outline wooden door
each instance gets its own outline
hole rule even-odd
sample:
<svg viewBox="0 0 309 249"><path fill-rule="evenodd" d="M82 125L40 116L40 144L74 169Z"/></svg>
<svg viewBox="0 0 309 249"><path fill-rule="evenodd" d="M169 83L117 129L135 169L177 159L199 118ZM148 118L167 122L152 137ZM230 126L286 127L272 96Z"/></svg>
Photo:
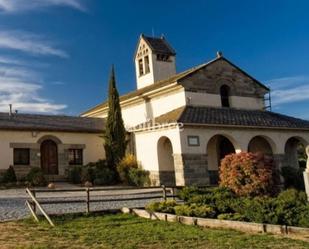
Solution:
<svg viewBox="0 0 309 249"><path fill-rule="evenodd" d="M58 158L57 145L54 141L50 140L46 140L41 143L41 167L45 175L46 174L50 175L54 175L58 174Z"/></svg>

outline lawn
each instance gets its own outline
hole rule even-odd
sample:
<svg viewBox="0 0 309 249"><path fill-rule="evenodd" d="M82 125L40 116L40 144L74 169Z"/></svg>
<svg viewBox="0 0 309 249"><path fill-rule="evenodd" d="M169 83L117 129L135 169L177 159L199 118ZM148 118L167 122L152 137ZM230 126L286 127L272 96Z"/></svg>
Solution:
<svg viewBox="0 0 309 249"><path fill-rule="evenodd" d="M162 221L153 221L126 214L119 214L115 215L77 217L69 216L54 218L55 223L57 224L55 228L51 228L47 223L36 223L30 219L24 221L0 223L0 248L89 248L153 248L157 249L164 248L194 248L226 249L239 248L243 249L254 248L290 249L309 248L309 243L301 241L267 235L254 235L228 230L220 230L200 228L196 227L173 223L166 223Z"/></svg>

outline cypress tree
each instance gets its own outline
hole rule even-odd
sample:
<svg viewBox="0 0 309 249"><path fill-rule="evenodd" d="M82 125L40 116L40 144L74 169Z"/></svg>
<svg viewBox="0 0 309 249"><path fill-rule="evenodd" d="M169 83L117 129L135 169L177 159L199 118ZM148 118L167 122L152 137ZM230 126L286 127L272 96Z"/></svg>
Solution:
<svg viewBox="0 0 309 249"><path fill-rule="evenodd" d="M108 114L104 136L105 142L104 146L105 150L107 163L111 167L115 167L120 160L125 156L126 144L126 132L123 121L122 117L120 104L119 99L119 94L116 87L116 83L114 67L113 65L112 68L109 82L108 103Z"/></svg>

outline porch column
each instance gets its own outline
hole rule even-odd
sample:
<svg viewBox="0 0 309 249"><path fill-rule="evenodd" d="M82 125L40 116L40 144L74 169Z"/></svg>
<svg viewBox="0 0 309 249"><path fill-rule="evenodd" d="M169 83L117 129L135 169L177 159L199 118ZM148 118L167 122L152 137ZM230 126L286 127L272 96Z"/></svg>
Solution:
<svg viewBox="0 0 309 249"><path fill-rule="evenodd" d="M304 176L305 188L308 199L309 202L309 144L306 148L307 159L306 170L303 172Z"/></svg>
<svg viewBox="0 0 309 249"><path fill-rule="evenodd" d="M205 154L174 154L175 171L176 179L176 184L179 185L208 185L209 183L209 177L207 163L207 155Z"/></svg>

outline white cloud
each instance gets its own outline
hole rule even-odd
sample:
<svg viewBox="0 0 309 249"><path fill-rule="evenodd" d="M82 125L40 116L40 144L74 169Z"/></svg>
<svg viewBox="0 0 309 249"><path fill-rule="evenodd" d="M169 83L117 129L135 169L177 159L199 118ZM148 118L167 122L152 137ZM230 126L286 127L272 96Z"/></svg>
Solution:
<svg viewBox="0 0 309 249"><path fill-rule="evenodd" d="M0 11L7 13L13 13L27 11L41 9L51 7L55 7L60 6L73 8L81 11L85 11L85 7L81 4L80 0L0 0Z"/></svg>
<svg viewBox="0 0 309 249"><path fill-rule="evenodd" d="M23 112L48 113L53 113L55 114L62 110L66 108L67 106L63 104L56 104L49 100L45 98L40 96L40 92L44 87L37 82L42 81L42 76L38 73L24 67L10 66L0 66L0 111L8 112L8 104L13 104L13 108Z"/></svg>
<svg viewBox="0 0 309 249"><path fill-rule="evenodd" d="M300 76L296 76L279 78L270 80L268 81L271 89L272 89L271 96L272 94L272 104L276 106L277 105L297 102L302 101L309 101L309 76L302 75Z"/></svg>
<svg viewBox="0 0 309 249"><path fill-rule="evenodd" d="M4 49L8 49L15 50L27 53L34 55L56 56L64 58L68 58L68 54L64 51L60 49L55 48L50 41L38 35L22 31L0 31L0 48Z"/></svg>
<svg viewBox="0 0 309 249"><path fill-rule="evenodd" d="M27 63L18 59L8 57L4 56L1 56L0 54L0 64L18 65L27 65Z"/></svg>

